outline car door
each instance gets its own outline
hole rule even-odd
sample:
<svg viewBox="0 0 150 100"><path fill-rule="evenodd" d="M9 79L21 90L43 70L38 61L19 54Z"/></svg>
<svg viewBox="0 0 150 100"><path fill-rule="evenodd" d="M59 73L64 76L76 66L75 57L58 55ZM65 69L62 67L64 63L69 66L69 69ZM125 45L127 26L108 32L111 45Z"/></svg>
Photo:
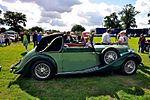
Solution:
<svg viewBox="0 0 150 100"><path fill-rule="evenodd" d="M63 49L63 72L79 71L80 71L96 66L98 63L97 58L98 60L98 57L96 53L94 52L93 52L92 48L69 48L67 47Z"/></svg>
<svg viewBox="0 0 150 100"><path fill-rule="evenodd" d="M42 50L43 52L51 57L51 59L53 59L57 66L57 72L62 72L62 47L63 41L62 36L59 36L55 38L49 43L48 44L47 48L46 46L45 49Z"/></svg>

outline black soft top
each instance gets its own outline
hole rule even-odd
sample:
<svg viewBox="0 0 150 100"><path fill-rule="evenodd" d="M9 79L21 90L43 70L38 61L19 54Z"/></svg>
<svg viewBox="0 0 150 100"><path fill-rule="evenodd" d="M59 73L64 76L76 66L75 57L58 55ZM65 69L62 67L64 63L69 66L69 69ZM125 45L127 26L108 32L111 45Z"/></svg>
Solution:
<svg viewBox="0 0 150 100"><path fill-rule="evenodd" d="M48 42L49 43L55 38L59 36L63 36L63 34L61 33L54 33L56 34L52 34L48 36L43 37L38 45L37 44L36 50L37 52L41 51L47 47L48 46Z"/></svg>

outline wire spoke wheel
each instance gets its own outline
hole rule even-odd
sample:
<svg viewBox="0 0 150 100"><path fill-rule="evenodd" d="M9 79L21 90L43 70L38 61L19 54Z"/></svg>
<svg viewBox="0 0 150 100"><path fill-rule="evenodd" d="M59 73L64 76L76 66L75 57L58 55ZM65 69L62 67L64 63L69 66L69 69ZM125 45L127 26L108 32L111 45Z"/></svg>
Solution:
<svg viewBox="0 0 150 100"><path fill-rule="evenodd" d="M112 50L108 51L107 51L104 56L104 61L106 64L110 64L111 63L117 59L118 59L118 54L114 51L110 51Z"/></svg>
<svg viewBox="0 0 150 100"><path fill-rule="evenodd" d="M125 62L124 67L124 71L126 74L130 74L134 73L136 69L136 65L135 61L131 60L129 60Z"/></svg>
<svg viewBox="0 0 150 100"><path fill-rule="evenodd" d="M34 71L36 76L42 79L43 79L47 78L50 74L51 72L50 68L47 64L43 63L39 63L39 64L35 66L35 70Z"/></svg>

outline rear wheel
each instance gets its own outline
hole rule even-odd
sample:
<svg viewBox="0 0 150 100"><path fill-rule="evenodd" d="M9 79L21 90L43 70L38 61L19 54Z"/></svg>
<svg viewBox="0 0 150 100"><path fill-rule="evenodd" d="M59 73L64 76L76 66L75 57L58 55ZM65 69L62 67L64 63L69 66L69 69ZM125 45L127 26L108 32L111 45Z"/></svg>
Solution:
<svg viewBox="0 0 150 100"><path fill-rule="evenodd" d="M54 71L52 67L52 64L47 61L43 60L39 60L41 61L36 61L32 67L31 71L32 75L32 77L38 80L46 80L52 78L54 75Z"/></svg>
<svg viewBox="0 0 150 100"><path fill-rule="evenodd" d="M135 73L137 69L137 65L138 65L135 60L131 59L127 59L123 64L122 69L122 73L125 75L131 75Z"/></svg>

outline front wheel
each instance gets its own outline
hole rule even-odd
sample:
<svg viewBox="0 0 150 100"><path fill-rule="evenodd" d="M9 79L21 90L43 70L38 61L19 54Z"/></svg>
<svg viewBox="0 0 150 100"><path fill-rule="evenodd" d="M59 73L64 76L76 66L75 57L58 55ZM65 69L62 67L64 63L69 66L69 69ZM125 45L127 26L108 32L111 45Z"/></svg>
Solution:
<svg viewBox="0 0 150 100"><path fill-rule="evenodd" d="M101 53L101 60L104 65L107 65L113 62L118 59L120 55L119 56L119 51L117 49L113 48L109 48L105 50Z"/></svg>
<svg viewBox="0 0 150 100"><path fill-rule="evenodd" d="M31 71L33 79L34 78L38 80L46 80L52 78L54 76L54 72L52 66L52 64L47 61L41 60L40 61L36 61L33 65Z"/></svg>
<svg viewBox="0 0 150 100"><path fill-rule="evenodd" d="M137 65L135 60L131 59L126 60L123 64L122 69L122 73L125 75L131 75L135 73L137 69Z"/></svg>

